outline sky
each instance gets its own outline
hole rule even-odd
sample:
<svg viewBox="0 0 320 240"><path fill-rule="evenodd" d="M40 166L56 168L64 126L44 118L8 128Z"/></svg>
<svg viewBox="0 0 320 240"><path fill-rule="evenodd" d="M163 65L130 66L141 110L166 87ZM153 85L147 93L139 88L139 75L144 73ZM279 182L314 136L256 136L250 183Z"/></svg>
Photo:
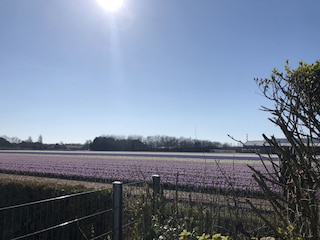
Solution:
<svg viewBox="0 0 320 240"><path fill-rule="evenodd" d="M272 115L259 109L263 106L273 106L262 95L254 79L269 77L274 67L283 71L287 58L294 69L301 59L309 64L319 60L320 35L319 0L264 0L123 0L123 5L118 11L108 12L95 0L0 0L0 134L25 140L31 137L35 142L40 134L44 143L82 143L102 135L130 136L134 135L147 136L162 135L214 141L235 144L228 134L241 141L262 139L262 135L282 137L281 131L267 119Z"/></svg>

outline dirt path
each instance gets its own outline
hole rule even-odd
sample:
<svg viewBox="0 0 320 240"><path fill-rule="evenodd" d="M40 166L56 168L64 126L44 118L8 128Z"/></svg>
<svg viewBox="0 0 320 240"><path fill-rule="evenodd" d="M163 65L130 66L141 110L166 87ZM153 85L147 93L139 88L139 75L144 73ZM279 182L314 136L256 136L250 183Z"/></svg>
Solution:
<svg viewBox="0 0 320 240"><path fill-rule="evenodd" d="M61 185L78 186L80 185L90 189L106 189L112 187L112 185L110 184L99 183L83 181L69 180L56 178L38 177L34 176L20 175L8 174L0 173L0 181L4 180L21 181L28 181L33 182L50 184L57 185Z"/></svg>

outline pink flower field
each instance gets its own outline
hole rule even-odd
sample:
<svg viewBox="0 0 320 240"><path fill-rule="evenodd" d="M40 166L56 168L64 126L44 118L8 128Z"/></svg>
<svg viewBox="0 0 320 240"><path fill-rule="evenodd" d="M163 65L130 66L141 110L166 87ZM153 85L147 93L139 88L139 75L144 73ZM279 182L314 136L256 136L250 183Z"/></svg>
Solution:
<svg viewBox="0 0 320 240"><path fill-rule="evenodd" d="M244 154L182 153L119 152L76 152L22 151L0 151L0 171L4 172L17 173L45 176L52 176L64 178L98 179L109 182L117 180L124 181L131 181L150 180L152 175L156 174L160 175L162 183L207 187L228 188L232 187L238 189L255 189L257 186L252 177L252 173L247 165L249 164L260 170L264 169L258 156L253 154Z"/></svg>

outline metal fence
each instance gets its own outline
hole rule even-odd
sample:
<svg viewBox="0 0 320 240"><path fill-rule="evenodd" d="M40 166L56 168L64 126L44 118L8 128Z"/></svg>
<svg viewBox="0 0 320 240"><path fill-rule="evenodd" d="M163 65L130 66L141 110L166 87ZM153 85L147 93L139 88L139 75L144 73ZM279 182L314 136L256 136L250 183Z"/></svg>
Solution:
<svg viewBox="0 0 320 240"><path fill-rule="evenodd" d="M147 191L142 186L147 183L145 181L125 184L116 180L111 186L104 189L90 191L67 195L43 200L6 207L0 208L0 240L29 240L44 239L48 240L53 239L84 240L107 239L111 239L118 240L122 239L122 231L131 227L136 221L127 216L123 218L123 214L128 214L132 210L127 201L125 201L141 195L142 191ZM156 180L155 188L159 190L159 177L155 176L152 178Z"/></svg>
<svg viewBox="0 0 320 240"><path fill-rule="evenodd" d="M111 221L112 208L110 208L111 201L108 197L110 190L104 189L78 193L24 204L1 208L0 211L0 239L12 239L16 240L21 239L96 239L95 237L108 232L108 227Z"/></svg>
<svg viewBox="0 0 320 240"><path fill-rule="evenodd" d="M205 211L215 216L215 226L222 229L229 227L223 224L222 219L226 219L226 213L231 215L230 209L236 210L232 214L238 214L236 217L250 222L249 216L255 221L258 219L254 212L251 214L247 196L242 196L233 191L221 193L219 189L190 188L187 186L182 187L177 185L175 188L165 189L160 184L160 175L153 175L151 184L146 181L124 184L121 182L117 181L105 189L89 191L18 205L0 208L0 240L43 240L60 239L79 240L112 239L116 240L125 239L131 239L130 234L137 225L139 221L146 221L146 218L150 218L160 208L169 208L164 204L170 203L169 211L176 215L180 211L178 208L185 205L184 209L192 210L196 204L200 203L201 211ZM262 211L270 211L271 208L267 201L260 198L251 198L253 204ZM151 206L151 213L145 214L142 206ZM231 222L228 224L232 226L235 224ZM151 222L151 218L147 221Z"/></svg>

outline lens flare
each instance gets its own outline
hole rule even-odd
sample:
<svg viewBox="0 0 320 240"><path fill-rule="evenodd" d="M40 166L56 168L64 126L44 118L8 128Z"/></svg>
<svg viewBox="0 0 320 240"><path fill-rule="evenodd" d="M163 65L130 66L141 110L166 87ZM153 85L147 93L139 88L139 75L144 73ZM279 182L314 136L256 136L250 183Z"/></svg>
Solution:
<svg viewBox="0 0 320 240"><path fill-rule="evenodd" d="M100 5L106 10L110 12L115 12L119 10L123 5L123 0L97 0Z"/></svg>

